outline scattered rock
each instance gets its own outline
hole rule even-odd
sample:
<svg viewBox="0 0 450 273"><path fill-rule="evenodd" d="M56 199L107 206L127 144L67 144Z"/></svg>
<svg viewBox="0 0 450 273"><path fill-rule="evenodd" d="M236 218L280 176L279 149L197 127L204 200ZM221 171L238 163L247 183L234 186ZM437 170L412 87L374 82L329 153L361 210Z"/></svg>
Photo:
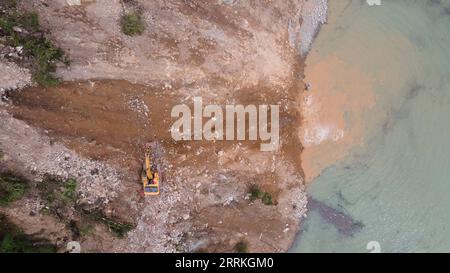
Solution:
<svg viewBox="0 0 450 273"><path fill-rule="evenodd" d="M70 6L77 6L81 5L81 0L66 0L66 3Z"/></svg>

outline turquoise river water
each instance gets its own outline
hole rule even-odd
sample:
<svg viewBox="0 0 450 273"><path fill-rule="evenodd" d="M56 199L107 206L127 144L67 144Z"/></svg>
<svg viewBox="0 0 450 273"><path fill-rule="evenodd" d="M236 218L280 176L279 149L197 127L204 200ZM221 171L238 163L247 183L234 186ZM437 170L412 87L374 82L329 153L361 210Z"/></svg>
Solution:
<svg viewBox="0 0 450 273"><path fill-rule="evenodd" d="M332 54L370 79L371 91L374 95L375 105L358 113L364 117L364 139L362 145L355 145L346 156L328 167L309 184L309 194L316 204L302 223L301 230L291 252L367 252L371 249L383 252L450 252L450 0L382 0L381 6L369 6L365 0L331 0L328 24L324 25L311 48L320 59ZM331 216L326 220L327 214L342 214L351 223L350 229ZM345 84L354 85L354 81L346 81L340 90L345 90Z"/></svg>

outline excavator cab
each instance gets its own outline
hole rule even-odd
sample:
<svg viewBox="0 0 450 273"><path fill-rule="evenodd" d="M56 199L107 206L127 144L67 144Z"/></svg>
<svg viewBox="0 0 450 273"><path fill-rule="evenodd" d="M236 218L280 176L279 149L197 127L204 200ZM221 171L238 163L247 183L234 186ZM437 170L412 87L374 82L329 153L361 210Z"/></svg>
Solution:
<svg viewBox="0 0 450 273"><path fill-rule="evenodd" d="M160 176L158 168L156 164L157 163L153 161L151 148L149 145L146 149L145 154L145 159L141 176L143 185L144 195L159 195L160 191Z"/></svg>

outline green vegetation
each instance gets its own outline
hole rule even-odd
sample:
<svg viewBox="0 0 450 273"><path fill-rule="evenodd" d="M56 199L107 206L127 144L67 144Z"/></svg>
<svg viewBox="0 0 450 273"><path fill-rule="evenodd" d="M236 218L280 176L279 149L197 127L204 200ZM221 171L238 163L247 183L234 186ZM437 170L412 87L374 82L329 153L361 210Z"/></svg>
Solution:
<svg viewBox="0 0 450 273"><path fill-rule="evenodd" d="M77 183L75 179L69 178L66 182L63 188L62 197L63 195L63 200L67 203L72 203L76 202L77 198L76 187L77 187Z"/></svg>
<svg viewBox="0 0 450 273"><path fill-rule="evenodd" d="M43 86L48 86L58 84L60 80L52 74L56 71L56 65L59 61L69 66L70 62L64 54L62 50L54 45L51 41L44 36L44 32L40 27L38 14L34 12L18 12L15 7L15 1L11 0L7 0L1 3L0 6L4 11L0 13L0 36L6 45L14 47L23 47L25 56L31 61L31 69L33 73L33 79L39 84Z"/></svg>
<svg viewBox="0 0 450 273"><path fill-rule="evenodd" d="M87 217L80 217L79 221L75 220L70 220L67 224L72 234L72 239L77 240L81 237L87 237L93 235L95 231L95 225L92 220L88 219L85 218Z"/></svg>
<svg viewBox="0 0 450 273"><path fill-rule="evenodd" d="M129 36L140 35L144 32L145 28L145 26L140 14L138 12L132 11L134 12L130 12L123 14L121 20L121 24L122 32L127 35Z"/></svg>
<svg viewBox="0 0 450 273"><path fill-rule="evenodd" d="M90 223L82 222L81 222L77 224L77 225L79 232L82 237L88 236L92 234L94 230L94 225Z"/></svg>
<svg viewBox="0 0 450 273"><path fill-rule="evenodd" d="M256 185L254 184L250 186L249 190L250 200L253 201L258 200L256 199L261 199L261 202L266 205L272 205L274 204L272 198L272 197L269 193L265 192L264 192Z"/></svg>
<svg viewBox="0 0 450 273"><path fill-rule="evenodd" d="M250 199L253 201L257 199L258 199L262 198L263 194L263 193L258 186L253 184L254 185L251 185L249 189Z"/></svg>
<svg viewBox="0 0 450 273"><path fill-rule="evenodd" d="M235 244L234 249L235 252L238 253L246 253L247 251L247 247L248 249L247 243L243 241L239 241L239 242Z"/></svg>
<svg viewBox="0 0 450 273"><path fill-rule="evenodd" d="M67 208L71 207L75 204L78 197L76 190L77 184L76 180L70 178L64 181L57 177L49 175L45 175L42 182L38 183L37 188L42 199L46 204L50 213L58 215L67 210Z"/></svg>
<svg viewBox="0 0 450 273"><path fill-rule="evenodd" d="M266 205L273 205L272 196L268 193L264 193L263 197L261 199L262 203Z"/></svg>
<svg viewBox="0 0 450 273"><path fill-rule="evenodd" d="M106 216L103 212L99 210L91 211L80 209L80 212L82 221L82 225L89 225L89 221L97 222L106 225L111 232L118 238L123 238L130 230L134 229L134 225L130 223L123 222L115 218ZM80 232L81 235L81 229Z"/></svg>
<svg viewBox="0 0 450 273"><path fill-rule="evenodd" d="M55 253L57 250L55 246L44 240L38 240L26 235L16 226L8 221L7 216L0 214L0 253Z"/></svg>
<svg viewBox="0 0 450 273"><path fill-rule="evenodd" d="M78 236L89 236L93 231L95 223L100 223L106 225L113 234L119 238L123 238L125 234L134 228L132 224L120 221L112 217L108 217L100 210L96 210L92 211L77 207L78 194L76 190L77 186L76 180L71 178L64 180L52 175L45 175L42 182L38 183L37 188L42 199L46 204L46 211L61 218L64 218L68 210L75 209L79 214L80 219L78 222L72 221L68 223L74 233Z"/></svg>
<svg viewBox="0 0 450 273"><path fill-rule="evenodd" d="M5 206L14 201L21 199L27 190L28 184L26 180L11 173L0 173L0 206Z"/></svg>
<svg viewBox="0 0 450 273"><path fill-rule="evenodd" d="M3 8L7 9L11 8L15 8L17 5L17 0L2 0L1 4L0 2L0 7Z"/></svg>
<svg viewBox="0 0 450 273"><path fill-rule="evenodd" d="M72 220L68 223L68 227L69 227L72 233L73 238L77 239L80 237L84 237L92 235L94 231L94 224L92 220L88 219L82 215L81 214L79 221L73 220Z"/></svg>

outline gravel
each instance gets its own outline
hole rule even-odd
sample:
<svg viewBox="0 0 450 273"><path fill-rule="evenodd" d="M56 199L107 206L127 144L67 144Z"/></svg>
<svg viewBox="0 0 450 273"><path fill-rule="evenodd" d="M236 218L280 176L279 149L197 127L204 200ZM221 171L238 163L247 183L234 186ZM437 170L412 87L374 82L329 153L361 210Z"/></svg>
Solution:
<svg viewBox="0 0 450 273"><path fill-rule="evenodd" d="M114 166L82 157L77 154L73 151L58 143L50 143L50 139L40 131L27 125L26 123L12 117L5 111L0 109L0 145L0 149L7 155L9 159L23 166L22 172L35 174L38 180L46 174L56 175L64 179L73 178L77 180L78 187L81 197L80 202L85 204L92 205L101 203L106 204L116 197L121 180L121 176ZM98 170L97 174L92 174L92 170Z"/></svg>
<svg viewBox="0 0 450 273"><path fill-rule="evenodd" d="M31 74L29 70L24 68L20 68L17 64L11 62L5 61L0 60L0 95L6 90L15 89L19 89L24 87L27 85L31 84Z"/></svg>

